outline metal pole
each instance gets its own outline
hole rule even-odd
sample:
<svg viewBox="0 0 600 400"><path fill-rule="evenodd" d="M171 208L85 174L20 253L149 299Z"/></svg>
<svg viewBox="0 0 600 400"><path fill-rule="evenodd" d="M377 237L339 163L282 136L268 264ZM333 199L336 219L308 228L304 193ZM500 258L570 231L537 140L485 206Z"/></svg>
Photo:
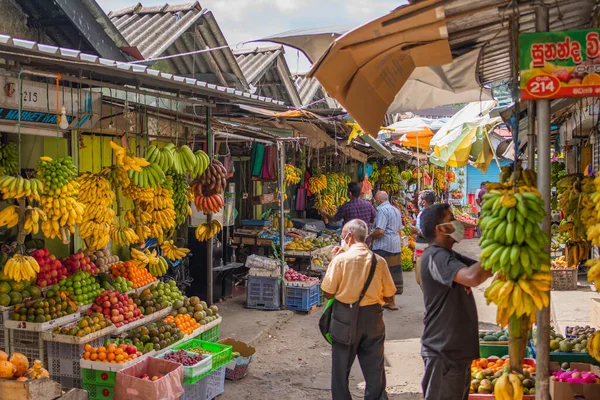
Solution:
<svg viewBox="0 0 600 400"><path fill-rule="evenodd" d="M211 237L207 242L207 303L212 306L213 303L213 253L214 239ZM206 106L206 125L207 147L208 155L211 161L214 156L214 141L211 123L211 108ZM210 224L213 218L212 212L207 215L207 222Z"/></svg>
<svg viewBox="0 0 600 400"><path fill-rule="evenodd" d="M277 147L279 155L278 181L279 191L280 217L279 215L280 245L281 267L281 277L285 276L285 244L284 240L285 230L285 212L284 203L285 195L284 186L285 164L285 144L281 141L277 141ZM286 298L285 285L281 284L281 303L284 307L286 304Z"/></svg>
<svg viewBox="0 0 600 400"><path fill-rule="evenodd" d="M543 200L545 214L542 224L542 231L551 238L551 216L550 212L551 188L551 167L550 104L550 100L537 100L538 149L537 153L538 163L538 175L537 184ZM536 349L537 353L536 400L549 400L549 357L550 325L550 306L538 311L537 320L537 342ZM536 32L546 32L549 28L549 11L544 5L536 7ZM547 246L546 251L551 251ZM548 292L549 298L552 293Z"/></svg>
<svg viewBox="0 0 600 400"><path fill-rule="evenodd" d="M528 161L529 169L535 170L535 154L536 142L535 144L536 136L536 106L533 101L529 101L527 105L528 122L527 149L527 157Z"/></svg>

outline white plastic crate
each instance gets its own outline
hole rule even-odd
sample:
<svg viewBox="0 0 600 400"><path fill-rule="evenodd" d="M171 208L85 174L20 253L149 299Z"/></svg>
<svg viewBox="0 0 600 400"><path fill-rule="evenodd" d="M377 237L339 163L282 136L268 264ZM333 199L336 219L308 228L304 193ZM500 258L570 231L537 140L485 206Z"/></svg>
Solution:
<svg viewBox="0 0 600 400"><path fill-rule="evenodd" d="M11 354L10 347L10 330L4 326L4 321L9 318L10 312L8 311L0 312L0 349L9 354Z"/></svg>
<svg viewBox="0 0 600 400"><path fill-rule="evenodd" d="M63 358L74 359L79 360L84 352L84 344L80 345L63 343L58 342L46 341L48 357L59 358ZM90 341L89 344L93 347L98 347L102 345L107 337L103 337Z"/></svg>
<svg viewBox="0 0 600 400"><path fill-rule="evenodd" d="M217 369L193 385L183 385L185 391L182 400L211 400L218 396L224 392L225 374L225 366L221 367L222 368Z"/></svg>
<svg viewBox="0 0 600 400"><path fill-rule="evenodd" d="M48 369L50 374L52 378L68 377L73 378L81 378L80 359L60 358L55 358L48 355Z"/></svg>
<svg viewBox="0 0 600 400"><path fill-rule="evenodd" d="M18 352L24 354L31 362L34 360L41 360L47 366L47 353L45 344L41 337L41 332L22 330L16 330L10 329L10 346L11 352Z"/></svg>

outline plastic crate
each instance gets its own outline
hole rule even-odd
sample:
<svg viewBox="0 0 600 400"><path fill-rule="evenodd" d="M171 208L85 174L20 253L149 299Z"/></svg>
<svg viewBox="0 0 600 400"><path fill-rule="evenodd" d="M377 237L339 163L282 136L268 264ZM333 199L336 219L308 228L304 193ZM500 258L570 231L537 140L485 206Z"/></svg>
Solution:
<svg viewBox="0 0 600 400"><path fill-rule="evenodd" d="M41 332L34 331L18 330L10 329L10 346L11 352L18 352L24 355L30 360L41 360L46 365L48 365L48 361L46 347L45 343L41 337Z"/></svg>
<svg viewBox="0 0 600 400"><path fill-rule="evenodd" d="M565 332L564 337L567 339L576 339L581 335L574 335L568 334L568 328L573 328L570 326L566 326L565 328ZM592 329L596 329L594 328L592 327Z"/></svg>
<svg viewBox="0 0 600 400"><path fill-rule="evenodd" d="M585 363L600 366L600 361L595 360L589 353L583 353L561 352L550 352L550 361L553 361L559 363L559 365L565 362L572 363L570 362ZM536 356L535 346L533 344L533 340L531 340L530 345L534 359Z"/></svg>
<svg viewBox="0 0 600 400"><path fill-rule="evenodd" d="M211 400L218 396L224 392L225 372L225 368L224 366L214 371L193 385L184 384L184 395L181 400Z"/></svg>
<svg viewBox="0 0 600 400"><path fill-rule="evenodd" d="M496 356L501 358L509 354L508 345L481 344L479 345L480 351L480 358L488 358L492 356ZM531 349L528 345L526 348L526 353L525 358L535 358Z"/></svg>
<svg viewBox="0 0 600 400"><path fill-rule="evenodd" d="M4 321L8 319L10 312L8 311L0 312L0 349L4 351L9 354L11 354L10 347L10 330L4 327Z"/></svg>
<svg viewBox="0 0 600 400"><path fill-rule="evenodd" d="M265 277L249 276L247 285L247 308L259 309L278 310L281 306L281 282L279 278Z"/></svg>
<svg viewBox="0 0 600 400"><path fill-rule="evenodd" d="M320 296L319 289L319 285L315 285L308 287L304 287L286 286L286 306L288 310L303 311L309 311L314 305L318 305Z"/></svg>
<svg viewBox="0 0 600 400"><path fill-rule="evenodd" d="M188 366L182 365L184 373L184 381L192 381L196 379L200 379L201 377L205 376L211 372L212 368L212 356L206 356L196 364L192 366ZM175 352L171 350L157 356L155 358L163 359L167 353ZM188 355L194 355L197 353L187 352Z"/></svg>
<svg viewBox="0 0 600 400"><path fill-rule="evenodd" d="M216 326L200 334L199 339L204 341L211 342L215 342L219 341L220 337L220 325L216 325Z"/></svg>
<svg viewBox="0 0 600 400"><path fill-rule="evenodd" d="M79 344L71 344L48 341L46 341L48 357L59 358L63 358L74 359L79 360L84 352L85 344L77 345ZM88 343L93 347L98 347L102 345L108 336L104 336L91 341Z"/></svg>
<svg viewBox="0 0 600 400"><path fill-rule="evenodd" d="M109 386L113 386L116 382L116 372L96 370L82 368L82 377L84 384L92 385Z"/></svg>
<svg viewBox="0 0 600 400"><path fill-rule="evenodd" d="M84 383L82 388L88 392L88 400L112 400L114 395L114 386L106 386L87 384Z"/></svg>
<svg viewBox="0 0 600 400"><path fill-rule="evenodd" d="M210 351L212 356L212 366L211 371L224 366L232 360L232 348L231 346L215 343L208 342L196 339L193 339L173 347L173 350L188 350L197 347ZM202 375L198 377L190 379L185 379L183 383L190 384L194 384L207 375Z"/></svg>
<svg viewBox="0 0 600 400"><path fill-rule="evenodd" d="M552 270L552 279L551 290L577 290L577 284L578 280L577 273L577 269L563 269L559 270Z"/></svg>
<svg viewBox="0 0 600 400"><path fill-rule="evenodd" d="M62 377L77 378L81 377L80 361L68 358L57 358L48 356L47 368L52 378L54 379Z"/></svg>

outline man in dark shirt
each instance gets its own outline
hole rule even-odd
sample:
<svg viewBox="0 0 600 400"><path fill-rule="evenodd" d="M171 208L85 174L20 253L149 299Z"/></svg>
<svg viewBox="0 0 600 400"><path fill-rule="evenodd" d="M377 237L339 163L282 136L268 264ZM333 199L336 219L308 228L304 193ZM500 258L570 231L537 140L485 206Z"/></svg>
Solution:
<svg viewBox="0 0 600 400"><path fill-rule="evenodd" d="M355 182L348 183L348 195L350 200L338 208L336 215L335 216L326 214L324 210L320 210L320 214L332 222L337 222L343 220L344 224L354 219L359 219L364 221L369 226L372 224L377 213L375 209L371 203L365 200L359 198L361 187L359 183Z"/></svg>
<svg viewBox="0 0 600 400"><path fill-rule="evenodd" d="M421 231L430 244L422 256L421 277L425 308L424 329L421 354L424 360L425 370L422 384L425 400L468 400L471 377L470 368L471 361L479 357L478 319L476 306L471 288L479 285L490 277L491 273L483 269L480 263L457 253L452 250L453 245L461 240L464 234L464 225L453 217L449 204L435 204L424 210L421 217Z"/></svg>

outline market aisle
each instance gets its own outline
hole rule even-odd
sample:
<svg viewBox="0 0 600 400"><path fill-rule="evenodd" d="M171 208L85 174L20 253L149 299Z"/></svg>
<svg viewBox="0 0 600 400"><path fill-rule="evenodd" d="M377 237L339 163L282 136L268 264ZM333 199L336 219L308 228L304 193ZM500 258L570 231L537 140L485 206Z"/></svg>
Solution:
<svg viewBox="0 0 600 400"><path fill-rule="evenodd" d="M331 353L330 348L321 337L317 327L321 311L308 315L294 314L287 323L277 325L273 322L270 338L267 334L257 345L257 361L252 364L250 375L239 382L226 381L226 391L220 398L224 400L237 400L241 398L267 400L301 399L312 400L330 399L330 381ZM386 369L388 377L388 391L391 399L398 400L420 399L420 384L423 367L420 355L420 338L423 328L423 303L421 291L415 280L413 272L404 273L405 293L396 299L400 310L396 312L384 311L386 327ZM285 316L276 313L239 309L239 318L227 318L228 326L224 331L235 332L237 324L244 324L247 338L258 336L249 331L248 326L260 327ZM355 398L362 398L363 381L358 362L355 362L351 377L350 387ZM475 259L479 253L478 240L466 240L456 247L458 251ZM495 310L486 308L483 298L483 291L477 291L478 307L481 299L484 308L480 310L480 319L486 322L495 320ZM230 307L227 301L222 307ZM255 321L248 320L253 316Z"/></svg>

